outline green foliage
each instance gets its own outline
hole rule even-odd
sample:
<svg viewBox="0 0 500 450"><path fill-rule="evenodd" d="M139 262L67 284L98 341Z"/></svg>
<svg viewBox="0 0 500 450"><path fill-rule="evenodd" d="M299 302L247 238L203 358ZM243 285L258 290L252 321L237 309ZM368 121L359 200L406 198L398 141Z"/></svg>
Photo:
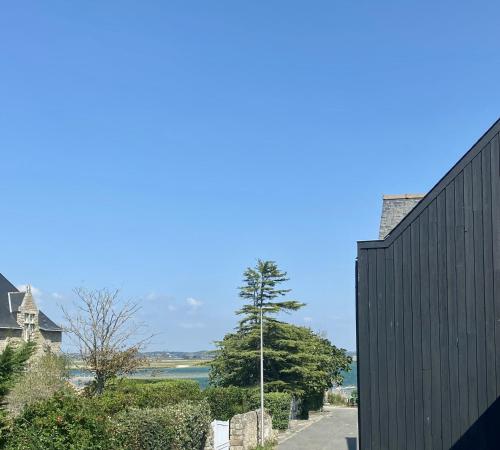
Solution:
<svg viewBox="0 0 500 450"><path fill-rule="evenodd" d="M0 400L4 397L24 370L29 360L36 348L35 343L30 341L17 346L9 343L0 354Z"/></svg>
<svg viewBox="0 0 500 450"><path fill-rule="evenodd" d="M358 392L359 391L355 390L353 392L352 390L351 396L349 400L349 404L352 406L358 406Z"/></svg>
<svg viewBox="0 0 500 450"><path fill-rule="evenodd" d="M329 392L327 396L328 402L329 404L337 406L345 406L348 404L348 400L343 396L342 395L337 393Z"/></svg>
<svg viewBox="0 0 500 450"><path fill-rule="evenodd" d="M7 408L11 414L17 415L27 405L49 398L57 392L63 390L67 387L68 371L68 364L66 358L55 354L47 350L42 356L36 357L30 360L24 373L18 379L16 383L11 389L6 398Z"/></svg>
<svg viewBox="0 0 500 450"><path fill-rule="evenodd" d="M154 450L158 449L169 450L199 450L203 448L210 424L210 416L209 405L205 400L197 403L189 402L184 402L162 408L144 409L133 409L120 414L115 419L114 433L116 437L116 448L122 450Z"/></svg>
<svg viewBox="0 0 500 450"><path fill-rule="evenodd" d="M104 450L112 449L113 445L109 438L109 419L97 409L91 400L65 393L59 393L49 399L26 407L20 416L14 419L11 432L6 446L7 450L45 449L50 450Z"/></svg>
<svg viewBox="0 0 500 450"><path fill-rule="evenodd" d="M6 443L10 435L12 427L12 419L9 415L7 411L3 409L0 409L0 448L5 448Z"/></svg>
<svg viewBox="0 0 500 450"><path fill-rule="evenodd" d="M262 308L264 318L272 321L271 316L281 312L288 312L300 309L304 304L294 300L280 301L275 301L275 299L283 297L290 292L290 289L280 289L279 285L284 282L288 281L287 273L280 270L274 261L263 261L259 259L255 267L246 269L243 280L244 284L240 289L239 296L248 302L236 313L244 316L240 323L240 329L250 329L260 321L260 308Z"/></svg>
<svg viewBox="0 0 500 450"><path fill-rule="evenodd" d="M273 450L276 448L276 444L273 442L268 442L263 445L259 445L252 450Z"/></svg>
<svg viewBox="0 0 500 450"><path fill-rule="evenodd" d="M251 403L252 391L248 389L234 386L230 386L226 387L208 387L203 393L209 404L213 419L220 420L229 420L235 415L243 413L251 410Z"/></svg>
<svg viewBox="0 0 500 450"><path fill-rule="evenodd" d="M258 313L262 305L264 317L263 325L264 343L264 378L266 391L288 392L302 400L302 404L306 411L321 408L323 400L323 393L335 383L342 384L342 371L350 369L351 358L347 355L345 350L335 347L328 339L314 332L310 328L297 326L280 321L275 318L276 313L295 311L304 305L296 300L276 301L291 291L279 287L288 280L285 272L280 271L275 262L259 260L255 268L248 268L244 274L244 284L240 289L240 295L247 303L236 313L244 316L235 332L227 334L218 344L214 359L211 363L210 380L211 386L229 386L250 387L257 386L260 381L260 322Z"/></svg>
<svg viewBox="0 0 500 450"><path fill-rule="evenodd" d="M144 382L141 380L119 379L109 383L103 393L99 396L95 397L94 401L102 411L108 414L115 414L125 409L136 408L157 408L178 403L182 401L198 401L203 397L199 386L197 382L192 380L165 380L150 382Z"/></svg>
<svg viewBox="0 0 500 450"><path fill-rule="evenodd" d="M283 392L269 392L264 394L264 407L272 417L272 424L274 429L284 430L288 429L289 423L291 403L292 398L291 394ZM251 398L251 409L256 409L260 408L260 397L259 393L254 391L254 392Z"/></svg>
<svg viewBox="0 0 500 450"><path fill-rule="evenodd" d="M227 387L213 387L205 390L204 394L209 404L213 419L220 420L229 420L235 415L243 413L260 408L260 394L258 389L254 388L242 388L233 386ZM264 395L264 406L272 416L274 429L288 429L291 401L292 397L289 393L269 392Z"/></svg>
<svg viewBox="0 0 500 450"><path fill-rule="evenodd" d="M350 369L351 358L346 355L346 351L331 344L329 340L315 333L308 328L274 321L266 323L264 329L264 378L267 391L285 391L303 399L309 409L317 409L317 401L322 402L323 393L335 383L342 384L342 371ZM211 364L210 381L213 386L232 386L251 387L259 384L259 330L255 329L250 331L238 330L234 333L228 333L218 345L217 355Z"/></svg>

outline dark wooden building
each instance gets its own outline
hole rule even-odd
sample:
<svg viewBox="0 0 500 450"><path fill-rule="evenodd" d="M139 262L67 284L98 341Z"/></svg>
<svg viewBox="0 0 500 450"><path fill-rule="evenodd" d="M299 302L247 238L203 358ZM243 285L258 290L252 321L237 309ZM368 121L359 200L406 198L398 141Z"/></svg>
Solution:
<svg viewBox="0 0 500 450"><path fill-rule="evenodd" d="M366 449L500 449L500 264L500 156L499 143L500 121L497 121L483 136L416 206L382 240L358 242L357 267L357 316L360 449Z"/></svg>

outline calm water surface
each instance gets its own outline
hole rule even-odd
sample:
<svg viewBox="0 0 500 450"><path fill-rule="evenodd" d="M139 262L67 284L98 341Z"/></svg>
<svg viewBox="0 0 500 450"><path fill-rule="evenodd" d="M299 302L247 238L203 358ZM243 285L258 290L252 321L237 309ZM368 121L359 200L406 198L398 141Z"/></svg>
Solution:
<svg viewBox="0 0 500 450"><path fill-rule="evenodd" d="M189 379L197 381L203 390L208 386L208 379L209 367L178 367L176 368L148 368L140 369L131 376L132 378L149 379ZM90 373L84 370L78 369L72 369L70 373L72 381L78 385L83 385L90 380ZM357 386L357 364L353 361L351 371L344 374L344 386Z"/></svg>

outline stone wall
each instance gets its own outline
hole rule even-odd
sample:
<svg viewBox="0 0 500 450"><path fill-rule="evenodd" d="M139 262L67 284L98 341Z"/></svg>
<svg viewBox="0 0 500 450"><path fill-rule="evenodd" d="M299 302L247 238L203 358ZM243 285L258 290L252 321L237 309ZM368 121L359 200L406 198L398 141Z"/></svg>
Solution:
<svg viewBox="0 0 500 450"><path fill-rule="evenodd" d="M230 446L231 450L249 450L255 448L258 444L260 433L260 410L250 411L250 412L234 416L230 422ZM265 411L264 418L264 438L266 442L275 438L272 427L272 417Z"/></svg>
<svg viewBox="0 0 500 450"><path fill-rule="evenodd" d="M381 240L386 238L387 236L421 200L424 196L424 194L403 194L401 195L384 195L382 213L379 232L379 239Z"/></svg>
<svg viewBox="0 0 500 450"><path fill-rule="evenodd" d="M235 415L230 421L229 428L230 450L252 450L257 446L260 438L260 410L256 410L239 415ZM274 440L276 436L275 432L272 428L272 417L265 411L264 420L264 438L266 442ZM211 424L205 445L204 450L214 450L214 434Z"/></svg>
<svg viewBox="0 0 500 450"><path fill-rule="evenodd" d="M22 335L22 330L12 329L0 329L0 351L3 351L8 343L19 344L24 342Z"/></svg>

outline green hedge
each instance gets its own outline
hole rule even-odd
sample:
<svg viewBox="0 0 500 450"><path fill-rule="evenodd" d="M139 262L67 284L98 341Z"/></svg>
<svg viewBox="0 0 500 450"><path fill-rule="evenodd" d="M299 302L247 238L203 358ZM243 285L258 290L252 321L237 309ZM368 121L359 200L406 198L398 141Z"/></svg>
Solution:
<svg viewBox="0 0 500 450"><path fill-rule="evenodd" d="M282 392L270 392L264 394L264 408L269 412L272 417L273 428L281 430L287 429L289 425L290 410L292 397L291 394ZM251 401L251 409L256 409L260 408L260 394L254 392Z"/></svg>
<svg viewBox="0 0 500 450"><path fill-rule="evenodd" d="M108 414L116 414L125 409L138 408L157 408L178 403L184 401L198 401L202 399L202 393L197 382L192 380L165 380L150 382L144 382L141 380L131 380L123 379L114 382L109 385L101 396L95 398L96 403L100 409Z"/></svg>
<svg viewBox="0 0 500 450"><path fill-rule="evenodd" d="M162 408L133 409L120 414L115 417L114 434L116 438L116 448L122 450L201 450L204 446L211 420L208 402L204 401L198 403L184 402Z"/></svg>
<svg viewBox="0 0 500 450"><path fill-rule="evenodd" d="M304 395L301 400L300 407L300 418L305 419L309 419L309 411L316 411L320 410L323 406L324 402L324 392L313 392Z"/></svg>
<svg viewBox="0 0 500 450"><path fill-rule="evenodd" d="M26 407L20 416L13 420L11 431L7 438L6 449L11 450L41 449L60 450L110 450L114 447L111 441L109 417L96 409L92 401L72 394L57 393L53 398Z"/></svg>
<svg viewBox="0 0 500 450"><path fill-rule="evenodd" d="M87 398L71 394L58 394L54 397L28 407L15 419L6 438L6 450L151 450L155 449L170 450L197 450L202 448L211 420L210 408L206 400L194 402L185 401L160 408L148 408L142 409L128 408L117 414L109 414L109 403L103 409L103 397L95 398Z"/></svg>
<svg viewBox="0 0 500 450"><path fill-rule="evenodd" d="M250 404L250 401L252 394L251 390L234 386L228 387L213 387L205 389L204 396L209 404L213 419L218 420L229 420L235 415L250 411L252 408Z"/></svg>
<svg viewBox="0 0 500 450"><path fill-rule="evenodd" d="M228 387L209 388L204 391L205 397L210 405L213 419L220 420L228 420L235 415L239 414L260 408L260 392L256 389L251 389L232 386ZM273 420L273 428L278 429L288 429L291 400L292 398L289 393L270 392L265 394L264 399L264 405L271 415Z"/></svg>

